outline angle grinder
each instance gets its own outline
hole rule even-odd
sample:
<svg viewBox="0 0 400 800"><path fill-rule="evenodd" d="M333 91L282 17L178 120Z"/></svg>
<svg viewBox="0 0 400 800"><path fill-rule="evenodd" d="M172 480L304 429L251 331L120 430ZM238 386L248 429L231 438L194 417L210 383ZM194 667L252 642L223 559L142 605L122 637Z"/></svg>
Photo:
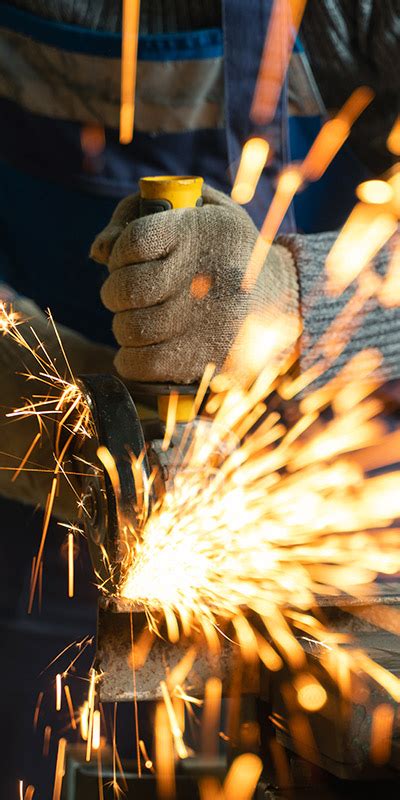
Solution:
<svg viewBox="0 0 400 800"><path fill-rule="evenodd" d="M80 487L82 499L82 520L87 536L93 567L104 588L111 593L118 585L121 565L129 547L143 524L143 515L139 511L138 486L148 482L152 471L156 474L148 500L148 511L172 479L171 465L174 461L173 450L179 444L184 427L192 421L197 385L187 385L132 382L126 385L114 375L84 375L78 380L83 396L91 411L92 423L91 437L77 439L74 457L79 460L79 472L83 474ZM181 208L201 206L203 178L194 176L155 176L140 179L140 216ZM166 453L162 446L171 393L175 394L175 431ZM99 459L99 452L107 451L113 466L113 477ZM139 466L135 476L132 468L133 461Z"/></svg>

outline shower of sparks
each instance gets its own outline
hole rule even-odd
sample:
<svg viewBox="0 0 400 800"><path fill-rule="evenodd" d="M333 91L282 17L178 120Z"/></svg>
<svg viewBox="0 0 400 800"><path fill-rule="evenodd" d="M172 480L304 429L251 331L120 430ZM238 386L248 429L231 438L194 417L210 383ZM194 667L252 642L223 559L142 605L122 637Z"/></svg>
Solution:
<svg viewBox="0 0 400 800"><path fill-rule="evenodd" d="M299 419L290 425L285 422L283 396L292 396L291 387L297 380L281 374L272 353L264 352L265 366L246 388L236 383L230 374L214 377L206 408L214 414L194 427L191 444L171 488L154 509L133 551L119 590L121 595L144 605L152 630L158 631L159 612L163 612L172 642L184 631L202 627L207 640L210 628L229 630L239 644L245 660L258 658L278 669L282 658L299 674L295 688L299 707L312 713L325 705L327 691L307 672L305 654L294 634L302 634L327 644L321 660L329 674L336 678L338 658L347 660L348 670L361 670L383 685L396 701L400 696L400 680L376 665L359 651L340 650L341 640L325 628L311 613L321 595L361 595L380 573L391 575L400 570L400 528L393 527L400 516L400 472L370 476L358 461L358 452L378 444L383 452L383 463L391 459L391 439L381 415L383 404L372 394L377 385L376 370L380 358L373 351L354 358L351 365L357 368L359 394L350 392L348 383L339 379L311 392L298 403ZM263 627L255 631L247 615L255 615ZM332 417L325 421L321 412L331 403ZM288 342L281 339L281 350Z"/></svg>
<svg viewBox="0 0 400 800"><path fill-rule="evenodd" d="M54 504L58 493L61 478L65 479L73 489L70 478L71 473L63 466L72 442L77 436L91 437L92 433L90 412L80 389L76 383L62 343L52 317L49 312L49 323L65 366L65 376L61 374L54 361L51 357L44 342L40 341L33 327L13 310L12 306L1 301L0 306L0 330L11 339L23 353L28 353L35 366L35 372L22 373L28 382L33 381L43 387L43 394L34 394L21 406L9 412L6 416L10 419L32 418L37 420L38 430L18 467L13 469L13 480L17 479L22 470L42 471L30 459L41 440L53 441L54 469L49 463L49 491L45 507L41 540L33 566L28 611L32 610L36 590L41 577L43 553ZM48 428L50 422L55 428L54 438ZM79 497L77 494L77 517Z"/></svg>

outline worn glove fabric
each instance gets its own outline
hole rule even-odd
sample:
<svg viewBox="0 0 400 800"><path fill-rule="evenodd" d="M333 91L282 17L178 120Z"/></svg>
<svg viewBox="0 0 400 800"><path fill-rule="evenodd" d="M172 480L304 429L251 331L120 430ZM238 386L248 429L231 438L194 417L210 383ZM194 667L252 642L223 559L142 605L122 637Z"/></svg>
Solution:
<svg viewBox="0 0 400 800"><path fill-rule="evenodd" d="M42 383L32 380L27 381L20 373L30 372L37 374L39 367L27 350L21 348L6 334L0 336L0 467L12 467L12 470L0 468L0 495L29 504L44 506L51 483L51 472L22 471L15 481L11 480L13 473L28 449L38 431L38 424L36 418L21 419L7 418L7 413L25 404L26 400L37 394L57 393ZM21 319L30 320L19 327L25 338L34 346L38 344L30 329L31 325L40 339L44 342L48 353L62 376L67 374L65 363L53 330L45 314L30 300L14 295L8 288L0 284L0 301L11 302L13 309L21 314ZM74 374L111 371L114 352L111 348L91 343L79 334L61 325L56 325ZM52 471L55 465L52 443L53 425L47 421L48 435L44 434L32 454L27 466ZM59 495L55 507L55 516L73 521L77 515L76 497L65 478L61 478Z"/></svg>
<svg viewBox="0 0 400 800"><path fill-rule="evenodd" d="M381 375L390 380L400 379L400 309L395 299L393 304L382 305L375 295L371 297L362 306L352 310L351 315L343 313L354 296L357 281L350 285L343 293L336 296L329 292L325 264L330 251L337 237L337 232L307 235L291 234L280 236L278 241L292 253L299 279L300 304L303 334L300 343L300 367L303 372L314 366L316 351L322 358L327 346L321 347L324 341L337 344L340 352L334 359L327 359L327 370L313 383L313 389L333 378L360 352L370 348L379 350L382 355ZM390 262L395 256L396 248L400 248L400 231L376 256L373 263L374 272L382 278L386 277ZM347 379L360 380L348 367ZM340 320L340 329L330 333L335 322Z"/></svg>
<svg viewBox="0 0 400 800"><path fill-rule="evenodd" d="M128 197L119 204L109 224L96 239L90 252L93 259L108 266L110 274L103 286L101 296L106 307L114 313L113 331L120 348L115 361L117 370L124 378L142 381L171 381L179 383L192 383L202 376L205 367L211 360L221 369L242 322L250 311L260 314L264 320L273 320L283 311L298 315L298 288L294 262L288 250L278 245L272 246L263 270L251 294L242 290L241 283L258 234L255 226L246 212L222 193L206 185L203 192L204 204L202 208L167 211L138 219L138 196Z"/></svg>

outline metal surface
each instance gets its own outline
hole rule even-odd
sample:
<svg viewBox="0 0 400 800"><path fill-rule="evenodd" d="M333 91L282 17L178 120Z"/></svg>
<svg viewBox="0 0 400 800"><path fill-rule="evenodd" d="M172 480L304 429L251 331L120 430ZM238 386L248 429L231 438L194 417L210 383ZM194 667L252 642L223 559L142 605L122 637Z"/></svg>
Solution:
<svg viewBox="0 0 400 800"><path fill-rule="evenodd" d="M299 639L307 655L313 672L319 675L321 681L328 690L328 703L320 713L309 715L309 721L315 745L306 746L292 738L290 731L289 718L281 691L282 685L291 679L289 675L280 673L271 676L269 684L269 697L274 714L281 721L276 737L284 747L296 753L300 752L304 758L339 778L351 780L376 776L377 769L370 761L373 716L377 707L384 704L392 707L394 713L393 744L390 760L385 770L379 770L382 777L394 770L400 771L400 752L395 743L400 737L399 703L381 686L365 676L353 675L351 679L351 703L345 701L338 688L328 677L321 664L321 658L326 652L326 644L314 641L310 636ZM360 649L381 667L400 677L400 579L375 585L375 589L362 599L348 598L335 598L335 605L326 605L323 609L324 618L329 630L349 635L349 643L341 646L345 649Z"/></svg>
<svg viewBox="0 0 400 800"><path fill-rule="evenodd" d="M122 702L133 701L135 697L139 701L151 701L162 697L160 682L166 679L171 671L180 662L191 646L196 646L196 656L184 684L186 691L194 697L203 697L205 684L209 677L218 676L222 681L224 693L229 691L233 670L237 666L238 646L223 640L219 656L211 655L204 640L197 635L190 639L181 639L178 644L172 644L168 641L156 636L144 664L133 672L132 659L132 630L135 643L139 638L141 633L147 626L147 619L144 612L135 610L136 606L128 601L120 600L113 601L104 597L99 599L98 610L98 631L96 668L100 675L99 688L99 697L102 702ZM244 670L242 685L243 693L257 694L259 690L259 672L258 668Z"/></svg>

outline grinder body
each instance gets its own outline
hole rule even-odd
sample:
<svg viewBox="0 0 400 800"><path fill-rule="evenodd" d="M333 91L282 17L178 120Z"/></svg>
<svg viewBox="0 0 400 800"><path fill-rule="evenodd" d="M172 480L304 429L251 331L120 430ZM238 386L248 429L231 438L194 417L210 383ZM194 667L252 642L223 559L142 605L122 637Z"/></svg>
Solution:
<svg viewBox="0 0 400 800"><path fill-rule="evenodd" d="M131 382L126 386L116 377L109 375L89 375L80 377L80 386L92 412L93 436L90 440L82 439L76 453L80 471L85 473L82 479L82 519L88 539L93 566L103 591L99 601L99 616L96 663L98 672L107 676L99 685L100 698L117 701L133 699L126 689L126 676L121 664L121 653L130 651L130 627L122 624L127 612L127 604L118 599L118 586L124 560L144 524L143 516L138 515L139 501L132 460L139 462L139 485L148 484L152 471L156 469L157 475L148 496L148 512L172 479L170 464L176 460L176 451L186 424L193 421L194 400L198 386ZM162 176L140 179L140 215L202 205L202 178L187 176ZM162 446L171 391L177 394L176 431L167 452ZM168 644L159 642L152 658L153 688L165 675L165 657ZM107 450L114 464L112 478L98 457L99 447ZM146 680L142 689L138 686L138 698L152 699L153 691ZM135 614L135 632L147 624L145 614L140 612ZM203 664L201 684L206 680L208 671ZM158 413L154 413L155 400ZM210 671L215 674L214 663Z"/></svg>

